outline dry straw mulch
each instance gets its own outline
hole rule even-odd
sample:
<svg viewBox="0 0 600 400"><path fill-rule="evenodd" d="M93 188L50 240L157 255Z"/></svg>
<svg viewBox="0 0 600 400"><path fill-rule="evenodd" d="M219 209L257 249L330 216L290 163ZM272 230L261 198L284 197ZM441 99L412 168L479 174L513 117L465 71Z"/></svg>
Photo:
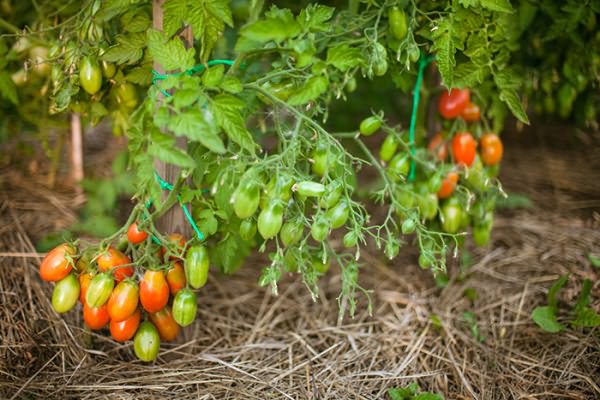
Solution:
<svg viewBox="0 0 600 400"><path fill-rule="evenodd" d="M429 273L416 267L416 255L407 248L395 261L387 263L375 253L364 252L361 285L372 290L374 309L371 317L363 301L354 319L337 320L340 275L334 268L323 281L321 295L315 303L300 282L292 276L283 280L278 297L256 286L261 260L251 261L233 277L211 275L210 284L199 293L199 317L176 344L163 344L159 359L149 365L136 360L130 344L116 344L105 333L95 334L84 329L79 309L61 317L50 309L51 285L41 282L37 274L38 259L31 240L74 221L73 209L81 200L67 190L46 191L36 180L0 170L0 301L0 398L93 399L383 399L388 388L416 381L425 389L442 393L449 399L589 399L600 398L600 338L598 328L551 335L540 330L529 317L534 306L544 303L548 287L562 274L571 273L571 280L560 296L562 304L572 304L585 277L594 280L592 307L600 308L600 279L586 257L589 252L600 253L600 217L593 211L598 198L593 194L583 206L588 216L567 215L550 209L513 212L497 219L493 242L488 248L473 250L474 263L465 279L459 279L458 262L452 262L450 283L443 290L436 287ZM542 190L526 180L536 178L532 168L517 164L511 172L526 174L513 186L529 193L537 203L545 197L536 195ZM465 310L475 313L484 342L475 340L463 316ZM463 295L466 288L474 288L478 295L473 303ZM443 322L441 330L430 322L433 313ZM545 193L556 193L556 187L550 187ZM542 164L536 173L544 177Z"/></svg>

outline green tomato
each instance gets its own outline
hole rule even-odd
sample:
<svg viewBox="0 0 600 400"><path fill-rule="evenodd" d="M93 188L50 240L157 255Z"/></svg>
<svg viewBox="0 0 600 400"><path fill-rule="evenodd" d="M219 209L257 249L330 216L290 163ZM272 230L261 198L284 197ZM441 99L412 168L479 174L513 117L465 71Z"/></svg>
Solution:
<svg viewBox="0 0 600 400"><path fill-rule="evenodd" d="M416 229L416 222L413 218L408 218L403 222L401 226L401 230L404 235L412 234Z"/></svg>
<svg viewBox="0 0 600 400"><path fill-rule="evenodd" d="M41 46L34 46L29 51L32 62L32 69L35 74L41 77L47 76L50 72L51 68L51 65L48 61L47 63L49 50L45 47Z"/></svg>
<svg viewBox="0 0 600 400"><path fill-rule="evenodd" d="M327 273L330 268L330 261L328 258L324 263L321 257L313 257L312 262L312 266L315 271L316 272L320 275L323 275Z"/></svg>
<svg viewBox="0 0 600 400"><path fill-rule="evenodd" d="M408 155L404 153L398 153L393 157L389 163L387 168L391 177L396 180L401 180L402 178L407 176L410 170L410 159Z"/></svg>
<svg viewBox="0 0 600 400"><path fill-rule="evenodd" d="M190 325L195 320L197 312L197 296L191 289L183 288L177 292L173 301L172 312L173 318L177 324L183 327Z"/></svg>
<svg viewBox="0 0 600 400"><path fill-rule="evenodd" d="M91 280L86 292L86 302L89 307L95 308L100 307L107 302L114 288L114 280L111 270L110 272L98 274Z"/></svg>
<svg viewBox="0 0 600 400"><path fill-rule="evenodd" d="M421 253L419 256L418 261L419 266L423 269L430 269L434 262L433 258L425 254Z"/></svg>
<svg viewBox="0 0 600 400"><path fill-rule="evenodd" d="M141 360L147 362L153 361L158 355L160 347L160 337L157 328L150 321L145 321L140 324L134 338L134 351L137 357Z"/></svg>
<svg viewBox="0 0 600 400"><path fill-rule="evenodd" d="M462 207L457 203L453 201L447 201L442 207L440 211L440 220L442 224L442 230L447 233L455 234L459 231L463 218L463 214Z"/></svg>
<svg viewBox="0 0 600 400"><path fill-rule="evenodd" d="M473 227L473 239L474 243L478 246L484 246L488 244L490 239L490 235L492 226L491 225L485 226L487 225L477 225Z"/></svg>
<svg viewBox="0 0 600 400"><path fill-rule="evenodd" d="M379 117L375 116L371 116L364 119L360 124L359 129L360 133L364 136L370 136L377 132L382 125L382 121Z"/></svg>
<svg viewBox="0 0 600 400"><path fill-rule="evenodd" d="M409 58L411 62L416 63L419 61L420 57L421 54L418 46L416 45L412 45L414 46L409 47L408 52Z"/></svg>
<svg viewBox="0 0 600 400"><path fill-rule="evenodd" d="M330 208L336 205L339 201L343 193L343 188L342 184L338 181L334 181L327 186L325 194L319 199L319 203L320 207L326 208Z"/></svg>
<svg viewBox="0 0 600 400"><path fill-rule="evenodd" d="M344 226L349 217L350 213L350 207L346 201L340 201L333 207L329 209L326 213L326 217L329 221L332 229L337 229Z"/></svg>
<svg viewBox="0 0 600 400"><path fill-rule="evenodd" d="M395 38L399 40L404 39L408 31L407 20L405 12L397 7L392 7L389 12L388 16L389 26L390 31Z"/></svg>
<svg viewBox="0 0 600 400"><path fill-rule="evenodd" d="M54 288L52 296L52 305L55 311L59 313L65 313L72 309L76 304L79 298L80 292L80 282L74 274L69 274L64 278L57 282Z"/></svg>
<svg viewBox="0 0 600 400"><path fill-rule="evenodd" d="M101 66L104 77L108 79L113 78L116 73L117 70L115 64L104 61L101 61Z"/></svg>
<svg viewBox="0 0 600 400"><path fill-rule="evenodd" d="M561 118L565 119L569 117L573 108L574 103L577 96L577 91L575 87L568 83L564 83L559 89L558 94L558 113Z"/></svg>
<svg viewBox="0 0 600 400"><path fill-rule="evenodd" d="M433 220L438 212L438 203L439 201L437 195L434 193L426 193L420 195L417 200L418 207L421 218L428 220Z"/></svg>
<svg viewBox="0 0 600 400"><path fill-rule="evenodd" d="M244 219L251 217L257 211L260 201L260 187L256 182L252 180L243 181L237 188L233 196L234 196L233 208L237 218Z"/></svg>
<svg viewBox="0 0 600 400"><path fill-rule="evenodd" d="M412 208L415 204L415 199L416 195L414 192L414 186L411 184L406 184L397 190L396 195L396 199L400 206L406 209Z"/></svg>
<svg viewBox="0 0 600 400"><path fill-rule="evenodd" d="M204 286L206 283L208 278L209 264L209 254L207 248L201 245L193 246L188 249L184 263L184 266L187 283L193 288L197 289Z"/></svg>
<svg viewBox="0 0 600 400"><path fill-rule="evenodd" d="M465 176L468 186L472 189L479 192L486 192L489 186L489 179L483 165L480 159L477 155L472 165L467 172Z"/></svg>
<svg viewBox="0 0 600 400"><path fill-rule="evenodd" d="M262 237L266 240L273 238L278 234L282 226L283 222L284 207L279 199L274 199L269 202L266 208L261 211L258 218L258 231Z"/></svg>
<svg viewBox="0 0 600 400"><path fill-rule="evenodd" d="M304 225L298 220L293 221L288 221L284 223L279 234L282 242L284 246L291 246L295 244L301 240L304 232Z"/></svg>
<svg viewBox="0 0 600 400"><path fill-rule="evenodd" d="M379 154L382 161L386 162L390 161L396 152L398 148L400 143L398 138L396 134L390 133L385 139L382 144L380 150Z"/></svg>
<svg viewBox="0 0 600 400"><path fill-rule="evenodd" d="M330 223L328 219L321 216L318 216L311 226L311 236L315 241L320 242L326 239L329 234L330 230Z"/></svg>
<svg viewBox="0 0 600 400"><path fill-rule="evenodd" d="M299 249L294 247L290 247L286 252L284 256L283 262L285 270L289 272L294 273L298 271L298 263Z"/></svg>
<svg viewBox="0 0 600 400"><path fill-rule="evenodd" d="M84 57L80 65L79 70L80 85L88 94L92 95L98 92L102 85L102 73L100 67L97 62L88 57Z"/></svg>
<svg viewBox="0 0 600 400"><path fill-rule="evenodd" d="M347 82L345 88L345 90L349 93L351 93L355 91L357 87L357 82L355 78L353 77L351 77Z"/></svg>
<svg viewBox="0 0 600 400"><path fill-rule="evenodd" d="M343 239L343 243L344 247L349 248L357 246L358 238L354 231L349 231L344 235Z"/></svg>
<svg viewBox="0 0 600 400"><path fill-rule="evenodd" d="M125 82L117 86L116 90L116 94L117 102L124 107L129 110L133 109L137 106L138 102L138 98L137 91L134 85L128 82Z"/></svg>
<svg viewBox="0 0 600 400"><path fill-rule="evenodd" d="M255 236L257 231L257 227L255 222L251 219L244 219L240 225L240 236L243 240L248 241L252 240Z"/></svg>
<svg viewBox="0 0 600 400"><path fill-rule="evenodd" d="M442 184L442 180L440 174L436 173L430 177L427 182L427 192L432 193L437 193L440 189Z"/></svg>
<svg viewBox="0 0 600 400"><path fill-rule="evenodd" d="M328 155L329 151L326 145L323 144L316 147L311 154L311 158L313 161L311 168L312 172L316 175L320 177L324 176L327 173L329 165L328 164Z"/></svg>
<svg viewBox="0 0 600 400"><path fill-rule="evenodd" d="M293 190L302 196L311 197L319 197L325 193L326 187L322 184L317 182L307 181L302 181L294 184Z"/></svg>

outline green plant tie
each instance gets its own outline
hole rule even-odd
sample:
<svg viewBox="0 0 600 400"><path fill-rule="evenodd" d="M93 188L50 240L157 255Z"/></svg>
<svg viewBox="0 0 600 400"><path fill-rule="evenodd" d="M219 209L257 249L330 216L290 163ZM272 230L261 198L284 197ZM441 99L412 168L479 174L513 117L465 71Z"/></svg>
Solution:
<svg viewBox="0 0 600 400"><path fill-rule="evenodd" d="M179 194L177 194L177 199L183 211L188 222L191 226L195 232L199 240L204 241L204 236L196 224L187 208L183 203ZM158 182L161 189L164 190L172 191L174 187L172 184L166 181L155 171L154 174L156 181ZM149 208L152 204L152 200L148 200L145 207ZM160 244L160 240L159 240L154 236L152 236L153 241Z"/></svg>
<svg viewBox="0 0 600 400"><path fill-rule="evenodd" d="M425 69L429 63L436 59L434 55L426 56L422 53L418 63L418 73L413 95L413 103L409 131L409 141L411 157L410 170L408 180L410 182L414 181L416 172L416 166L414 158L416 154L415 139L415 130L420 94L420 89Z"/></svg>
<svg viewBox="0 0 600 400"><path fill-rule="evenodd" d="M182 72L162 74L155 70L152 70L153 77L152 80L152 84L156 84L157 81L163 80L171 76L192 75L198 72L203 72L207 66L210 67L216 65L232 65L236 62L229 60L214 60L208 61L207 65L203 64L198 64L187 70ZM170 97L171 95L163 89L160 89L160 92L166 97Z"/></svg>

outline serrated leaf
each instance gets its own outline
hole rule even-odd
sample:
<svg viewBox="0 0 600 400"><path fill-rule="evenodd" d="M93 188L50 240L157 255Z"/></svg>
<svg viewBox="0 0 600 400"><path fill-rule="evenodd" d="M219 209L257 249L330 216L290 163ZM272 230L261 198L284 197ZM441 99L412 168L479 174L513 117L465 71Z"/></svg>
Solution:
<svg viewBox="0 0 600 400"><path fill-rule="evenodd" d="M195 166L194 160L184 151L176 147L172 146L162 146L155 142L154 142L149 145L148 150L148 154L155 157L161 161L171 164L184 168L191 168Z"/></svg>
<svg viewBox="0 0 600 400"><path fill-rule="evenodd" d="M415 396L414 396L412 400L444 400L443 396L442 396L438 394L423 392L425 393L420 393Z"/></svg>
<svg viewBox="0 0 600 400"><path fill-rule="evenodd" d="M133 33L137 33L144 32L151 27L151 21L147 13L142 11L143 12L131 13L130 15L126 14L122 19L122 25L125 31Z"/></svg>
<svg viewBox="0 0 600 400"><path fill-rule="evenodd" d="M226 94L220 94L214 98L211 104L212 113L216 121L217 125L221 127L225 132L230 140L237 144L242 148L254 154L256 149L256 145L250 133L246 127L245 121L241 114L241 110L245 107L245 103L236 97Z"/></svg>
<svg viewBox="0 0 600 400"><path fill-rule="evenodd" d="M571 326L576 327L588 327L588 328L600 326L600 315L593 309L589 307L585 307L577 311L575 318L570 322Z"/></svg>
<svg viewBox="0 0 600 400"><path fill-rule="evenodd" d="M103 54L101 58L106 61L119 64L135 64L142 58L144 49L146 45L146 35L143 33L132 33L125 35L120 35L116 37L116 44L112 46Z"/></svg>
<svg viewBox="0 0 600 400"><path fill-rule="evenodd" d="M301 31L300 26L296 21L291 12L292 11L286 10L286 12L280 12L277 16L273 16L253 23L244 27L240 31L240 35L250 40L257 42L264 43L272 40L278 43L280 43L287 39L298 35Z"/></svg>
<svg viewBox="0 0 600 400"><path fill-rule="evenodd" d="M186 49L180 38L176 37L169 40L165 34L155 29L151 29L147 31L148 39L148 48L153 60L159 64L166 70L179 70L184 71L191 68L194 64L194 58L195 50L192 48Z"/></svg>
<svg viewBox="0 0 600 400"><path fill-rule="evenodd" d="M304 31L312 31L314 32L327 31L331 29L333 25L328 21L332 18L335 8L317 4L309 4L306 8L301 11L297 18L298 23L299 23Z"/></svg>
<svg viewBox="0 0 600 400"><path fill-rule="evenodd" d="M195 221L199 228L205 236L209 236L213 235L217 232L218 226L218 221L215 217L215 213L210 209L206 209L197 213Z"/></svg>
<svg viewBox="0 0 600 400"><path fill-rule="evenodd" d="M464 37L464 31L455 22L451 15L440 19L432 36L434 40L432 50L436 55L436 60L444 85L448 87L453 87L454 81L454 69L456 65L455 54L457 49L462 50Z"/></svg>
<svg viewBox="0 0 600 400"><path fill-rule="evenodd" d="M215 18L218 19L227 25L233 28L233 22L232 13L229 4L229 0L206 0L204 3L207 11Z"/></svg>
<svg viewBox="0 0 600 400"><path fill-rule="evenodd" d="M301 105L317 99L321 95L327 91L328 85L328 81L326 77L318 75L320 76L313 76L307 80L299 91L289 98L288 103L290 105Z"/></svg>
<svg viewBox="0 0 600 400"><path fill-rule="evenodd" d="M14 104L18 104L18 99L17 90L16 86L12 80L10 74L6 71L0 71L0 93L3 97L9 101Z"/></svg>
<svg viewBox="0 0 600 400"><path fill-rule="evenodd" d="M459 4L465 7L481 7L493 11L499 12L510 13L514 11L511 5L509 0L459 0Z"/></svg>
<svg viewBox="0 0 600 400"><path fill-rule="evenodd" d="M555 333L562 331L566 328L557 321L556 313L556 309L552 307L548 306L538 306L533 310L532 314L532 318L538 326L546 332Z"/></svg>
<svg viewBox="0 0 600 400"><path fill-rule="evenodd" d="M213 247L213 250L210 255L210 259L214 261L215 264L223 273L230 274L236 271L241 265L244 258L248 253L248 247L242 243L238 236L229 236Z"/></svg>
<svg viewBox="0 0 600 400"><path fill-rule="evenodd" d="M529 120L527 115L519 98L516 90L512 89L505 89L500 91L500 98L508 107L511 111L515 117L525 124L529 124Z"/></svg>
<svg viewBox="0 0 600 400"><path fill-rule="evenodd" d="M188 22L187 17L191 14L189 8L189 0L167 0L162 4L163 14L163 30L168 37L173 36L182 26Z"/></svg>
<svg viewBox="0 0 600 400"><path fill-rule="evenodd" d="M125 79L130 82L143 86L148 86L152 81L152 67L134 67L125 75Z"/></svg>
<svg viewBox="0 0 600 400"><path fill-rule="evenodd" d="M219 86L219 84L223 78L224 74L224 65L217 65L207 69L202 76L202 82L206 87L215 88Z"/></svg>
<svg viewBox="0 0 600 400"><path fill-rule="evenodd" d="M205 120L204 116L199 109L192 109L172 115L167 128L178 136L185 136L191 140L199 142L213 152L221 154L226 151L225 147L221 139L218 135Z"/></svg>
<svg viewBox="0 0 600 400"><path fill-rule="evenodd" d="M176 91L173 95L173 104L177 109L181 109L187 107L191 105L199 99L202 93L199 89L181 89Z"/></svg>
<svg viewBox="0 0 600 400"><path fill-rule="evenodd" d="M342 44L328 49L326 62L331 65L332 65L341 71L344 72L351 68L355 67L359 65L363 62L363 58L360 49L351 47L347 44Z"/></svg>
<svg viewBox="0 0 600 400"><path fill-rule="evenodd" d="M241 92L243 88L241 83L239 79L233 76L226 76L221 83L220 87L225 91L230 92L228 93L236 94Z"/></svg>
<svg viewBox="0 0 600 400"><path fill-rule="evenodd" d="M107 0L102 2L102 6L100 10L94 15L94 19L98 22L105 22L129 10L131 6L131 0Z"/></svg>
<svg viewBox="0 0 600 400"><path fill-rule="evenodd" d="M482 82L485 76L485 69L478 66L471 62L463 62L456 67L454 75L455 85L458 87L472 87L476 86Z"/></svg>

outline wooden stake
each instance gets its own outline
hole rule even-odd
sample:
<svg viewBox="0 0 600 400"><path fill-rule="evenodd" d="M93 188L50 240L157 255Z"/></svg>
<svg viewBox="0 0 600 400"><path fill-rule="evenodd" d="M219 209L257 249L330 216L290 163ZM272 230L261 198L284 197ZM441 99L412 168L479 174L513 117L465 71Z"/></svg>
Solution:
<svg viewBox="0 0 600 400"><path fill-rule="evenodd" d="M77 113L72 113L71 116L71 177L77 186L84 178L83 149L83 139L81 121L80 115Z"/></svg>

